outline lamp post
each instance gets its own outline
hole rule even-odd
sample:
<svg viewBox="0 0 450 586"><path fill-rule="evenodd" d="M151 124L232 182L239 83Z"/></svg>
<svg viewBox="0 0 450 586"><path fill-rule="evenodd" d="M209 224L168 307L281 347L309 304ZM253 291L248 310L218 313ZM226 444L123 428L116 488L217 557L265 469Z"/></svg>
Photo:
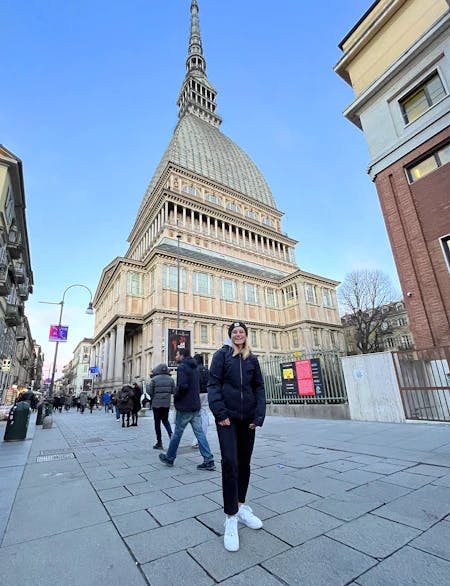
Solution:
<svg viewBox="0 0 450 586"><path fill-rule="evenodd" d="M178 230L176 237L177 237L177 330L179 330L180 324L180 244L181 234Z"/></svg>
<svg viewBox="0 0 450 586"><path fill-rule="evenodd" d="M65 296L68 290L74 287L80 287L85 289L89 292L90 296L90 300L87 308L85 313L91 315L94 313L92 302L92 293L90 289L86 286L81 284L74 284L69 286L64 290L61 302L51 302L41 301L40 303L60 305L60 310L58 326L59 327L61 326ZM49 391L49 397L51 398L53 395L54 383L59 342L56 340L55 347L54 359L53 363L51 379Z"/></svg>

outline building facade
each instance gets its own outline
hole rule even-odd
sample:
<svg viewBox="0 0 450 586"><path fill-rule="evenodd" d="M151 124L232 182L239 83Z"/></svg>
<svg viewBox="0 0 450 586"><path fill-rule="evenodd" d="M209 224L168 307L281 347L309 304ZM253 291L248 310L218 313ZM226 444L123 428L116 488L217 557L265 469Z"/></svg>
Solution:
<svg viewBox="0 0 450 586"><path fill-rule="evenodd" d="M375 351L403 351L415 349L412 335L409 326L409 322L404 302L398 301L383 306L380 308L382 316L379 326L374 333L374 337L376 338ZM353 314L345 314L341 319L346 346L347 355L352 355L362 353L358 348L358 333Z"/></svg>
<svg viewBox="0 0 450 586"><path fill-rule="evenodd" d="M124 257L114 259L103 271L94 299L96 314L94 349L100 367L102 386L114 387L138 377L146 378L155 364L167 361L167 335L170 327L191 332L191 352L203 353L206 363L226 339L229 322L238 319L249 323L250 344L258 355L317 348L344 348L336 297L336 281L303 271L295 264L294 249L296 242L282 231L281 221L282 215L262 174L247 154L219 130L221 119L217 112L216 91L207 76L200 33L197 0L192 0L189 44L185 78L178 97L179 119L172 138L149 184L129 238L129 249Z"/></svg>
<svg viewBox="0 0 450 586"><path fill-rule="evenodd" d="M448 0L380 0L375 2L339 45L344 54L334 69L355 90L355 100L345 111L345 116L365 132L371 158L369 173L376 186L401 284L416 349L424 349L450 345L450 194L450 36L450 8Z"/></svg>
<svg viewBox="0 0 450 586"><path fill-rule="evenodd" d="M10 387L29 387L32 383L33 375L32 368L35 360L34 347L28 323L25 316L25 302L32 291L33 281L25 213L25 194L22 163L16 156L0 144L0 366L0 403Z"/></svg>

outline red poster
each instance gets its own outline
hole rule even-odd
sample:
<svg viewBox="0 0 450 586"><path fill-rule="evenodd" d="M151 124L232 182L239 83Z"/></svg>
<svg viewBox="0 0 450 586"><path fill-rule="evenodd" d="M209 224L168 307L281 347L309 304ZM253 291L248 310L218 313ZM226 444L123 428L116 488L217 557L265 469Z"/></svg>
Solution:
<svg viewBox="0 0 450 586"><path fill-rule="evenodd" d="M297 378L298 394L300 396L314 396L315 392L310 360L298 360L300 361L295 361L296 377Z"/></svg>

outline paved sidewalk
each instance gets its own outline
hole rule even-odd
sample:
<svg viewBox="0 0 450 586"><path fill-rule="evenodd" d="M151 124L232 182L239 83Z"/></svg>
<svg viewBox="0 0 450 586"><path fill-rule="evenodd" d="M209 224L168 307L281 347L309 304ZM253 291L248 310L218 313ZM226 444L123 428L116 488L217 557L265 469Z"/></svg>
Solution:
<svg viewBox="0 0 450 586"><path fill-rule="evenodd" d="M450 584L450 424L389 424L268 417L263 428L257 432L248 502L264 522L263 530L240 529L240 552L232 553L223 550L223 521L219 449L213 426L208 433L217 466L217 472L197 471L195 466L203 460L198 451L190 447L193 437L190 430L186 432L174 468L164 467L157 458L152 417L140 418L138 427L122 428L113 415L100 412L54 414L54 428L45 431L30 424L30 439L16 443L0 442L0 584L28 586L117 586L190 584L200 586L213 584L270 586L284 584L385 586Z"/></svg>

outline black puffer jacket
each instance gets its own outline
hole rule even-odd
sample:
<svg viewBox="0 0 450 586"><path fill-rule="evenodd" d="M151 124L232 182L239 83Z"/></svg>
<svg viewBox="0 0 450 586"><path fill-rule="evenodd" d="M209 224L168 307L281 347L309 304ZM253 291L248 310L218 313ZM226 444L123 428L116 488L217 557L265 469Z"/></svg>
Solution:
<svg viewBox="0 0 450 586"><path fill-rule="evenodd" d="M179 364L177 370L177 383L174 394L174 406L179 411L190 412L200 410L200 379L196 361L191 357L185 357Z"/></svg>
<svg viewBox="0 0 450 586"><path fill-rule="evenodd" d="M266 405L264 385L259 363L257 357L252 354L244 361L240 355L233 356L233 348L225 346L214 354L209 371L208 390L209 406L217 422L222 421L228 418L241 420L250 418L256 426L262 426L265 416Z"/></svg>
<svg viewBox="0 0 450 586"><path fill-rule="evenodd" d="M153 375L149 385L149 392L152 403L152 408L169 408L170 406L171 396L174 391L175 384L173 379L169 373L169 370L166 364L158 364L153 370Z"/></svg>

